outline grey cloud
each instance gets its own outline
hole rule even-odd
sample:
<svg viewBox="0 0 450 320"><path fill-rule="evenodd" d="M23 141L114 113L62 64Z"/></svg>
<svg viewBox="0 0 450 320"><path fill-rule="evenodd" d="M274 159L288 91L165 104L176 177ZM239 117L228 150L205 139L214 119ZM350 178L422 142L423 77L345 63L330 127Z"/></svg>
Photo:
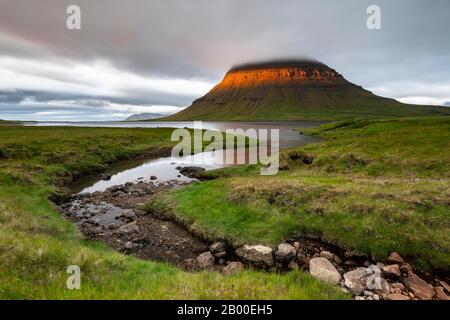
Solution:
<svg viewBox="0 0 450 320"><path fill-rule="evenodd" d="M305 56L320 60L342 73L348 79L369 89L415 80L419 83L437 84L450 81L450 43L448 39L450 2L446 0L423 1L419 0L345 0L341 1L327 0L316 1L286 0L278 3L270 0L194 0L135 0L131 1L109 0L42 0L38 1L16 0L2 0L0 4L0 55L47 61L53 63L64 61L68 64L67 75L55 75L43 70L39 71L41 76L69 81L80 81L71 79L70 64L76 62L87 62L99 59L109 60L117 68L147 77L178 78L186 79L199 78L214 82L219 81L225 71L233 65L266 59ZM148 104L187 106L195 97L175 94L135 90L120 98L103 96L94 98L100 101L139 105ZM81 6L82 14L82 31L70 31L65 28L66 6L76 3ZM366 8L372 4L380 5L382 15L382 30L369 31L366 27ZM87 100L87 96L72 96L64 94L35 93L31 95L38 101L62 100L66 99ZM19 95L9 97L19 99Z"/></svg>

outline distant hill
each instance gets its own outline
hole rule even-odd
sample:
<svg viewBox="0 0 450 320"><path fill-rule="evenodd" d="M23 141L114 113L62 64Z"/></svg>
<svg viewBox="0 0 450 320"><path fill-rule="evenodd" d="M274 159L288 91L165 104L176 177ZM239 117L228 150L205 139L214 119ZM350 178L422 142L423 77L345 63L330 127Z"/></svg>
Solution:
<svg viewBox="0 0 450 320"><path fill-rule="evenodd" d="M367 90L348 81L339 73L321 62L302 60L276 61L264 63L251 64L235 67L227 72L223 80L204 96L194 101L192 105L178 113L164 118L164 120L181 120L252 121L277 120L328 119L338 119L358 117L395 117L433 115L450 115L450 109L436 106L420 106L403 104L395 100L378 96Z"/></svg>
<svg viewBox="0 0 450 320"><path fill-rule="evenodd" d="M164 114L156 113L141 113L137 114L134 114L128 117L125 121L137 121L151 119L160 118L165 116Z"/></svg>

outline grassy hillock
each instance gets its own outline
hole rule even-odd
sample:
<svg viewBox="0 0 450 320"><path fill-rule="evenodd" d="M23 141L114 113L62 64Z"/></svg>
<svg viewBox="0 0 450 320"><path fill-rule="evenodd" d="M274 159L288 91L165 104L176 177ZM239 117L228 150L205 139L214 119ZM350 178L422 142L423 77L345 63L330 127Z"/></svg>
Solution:
<svg viewBox="0 0 450 320"><path fill-rule="evenodd" d="M207 173L205 177L217 179L205 182L197 183L161 196L158 201L150 205L150 209L165 212L207 234L217 235L239 242L261 242L273 245L289 237L309 235L319 236L330 242L383 259L393 250L412 260L421 269L435 268L450 270L450 117L444 117L385 120L356 120L331 123L306 132L326 138L325 142L287 150L281 155L281 166L284 170L274 176L259 176L256 166L226 169ZM306 155L315 157L313 163L307 166L302 160Z"/></svg>
<svg viewBox="0 0 450 320"><path fill-rule="evenodd" d="M32 127L2 126L0 130L0 299L238 299L336 299L348 297L337 289L316 280L304 273L272 274L249 270L227 277L217 273L208 272L192 273L184 272L168 264L141 260L120 254L103 244L84 239L72 223L65 220L56 210L48 198L51 194L60 193L64 186L78 176L103 170L111 163L138 155L157 148L171 146L169 129L136 129ZM81 290L67 290L66 285L67 275L66 270L69 265L78 265L81 269Z"/></svg>

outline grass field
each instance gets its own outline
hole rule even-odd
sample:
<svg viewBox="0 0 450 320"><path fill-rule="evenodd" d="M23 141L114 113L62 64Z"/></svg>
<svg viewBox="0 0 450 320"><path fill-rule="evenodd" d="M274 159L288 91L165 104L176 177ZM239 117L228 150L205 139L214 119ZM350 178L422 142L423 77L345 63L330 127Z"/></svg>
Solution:
<svg viewBox="0 0 450 320"><path fill-rule="evenodd" d="M281 157L281 165L285 170L274 176L259 176L256 167L224 169L214 172L206 173L206 177L217 179L201 183L197 183L162 196L148 209L158 212L164 212L208 236L219 236L238 243L248 242L276 244L284 239L295 236L314 235L347 248L357 250L382 260L393 250L412 260L416 266L425 270L432 268L450 270L450 117L444 117L385 120L355 120L338 122L325 125L317 129L309 129L307 133L323 136L327 142L308 145L300 149L286 150ZM301 160L304 154L314 156L312 165L305 165Z"/></svg>
<svg viewBox="0 0 450 320"><path fill-rule="evenodd" d="M103 170L110 164L120 160L136 156L151 149L173 145L170 141L171 129L127 129L0 126L0 299L176 299L342 299L349 298L336 288L320 282L301 272L292 272L288 274L272 274L249 270L229 277L209 272L187 273L167 264L140 260L117 253L103 244L84 239L72 224L62 218L48 199L50 195L64 193L63 187L78 176ZM69 265L80 265L81 273L81 290L67 290L66 285L67 276L66 270Z"/></svg>

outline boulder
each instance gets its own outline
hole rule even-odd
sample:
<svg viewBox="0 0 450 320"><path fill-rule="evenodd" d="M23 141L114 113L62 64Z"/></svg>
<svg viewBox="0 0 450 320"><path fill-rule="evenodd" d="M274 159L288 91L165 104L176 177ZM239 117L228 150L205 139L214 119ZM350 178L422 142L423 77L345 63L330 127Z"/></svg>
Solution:
<svg viewBox="0 0 450 320"><path fill-rule="evenodd" d="M244 270L245 267L244 267L243 263L239 262L230 262L228 265L223 268L223 274L227 275L231 275Z"/></svg>
<svg viewBox="0 0 450 320"><path fill-rule="evenodd" d="M411 272L412 272L412 267L408 264L406 263L400 266L400 271L403 273L407 274Z"/></svg>
<svg viewBox="0 0 450 320"><path fill-rule="evenodd" d="M217 241L219 242L214 242L214 243L210 245L209 249L211 253L214 253L226 251L226 247L227 247L226 243L221 241Z"/></svg>
<svg viewBox="0 0 450 320"><path fill-rule="evenodd" d="M240 258L245 262L258 266L266 267L270 267L274 265L273 251L270 247L262 245L245 245L235 250L236 255Z"/></svg>
<svg viewBox="0 0 450 320"><path fill-rule="evenodd" d="M390 294L384 297L385 300L409 300L409 297L406 296L398 293L392 293L394 294Z"/></svg>
<svg viewBox="0 0 450 320"><path fill-rule="evenodd" d="M363 291L367 289L367 285L368 279L374 274L373 270L366 268L361 267L354 270L348 272L344 274L344 283L347 288L355 295L360 295Z"/></svg>
<svg viewBox="0 0 450 320"><path fill-rule="evenodd" d="M201 253L197 258L197 266L201 269L205 269L212 268L214 264L214 256L210 253L212 252L206 251L208 252Z"/></svg>
<svg viewBox="0 0 450 320"><path fill-rule="evenodd" d="M183 167L178 171L182 174L188 177L194 178L198 176L201 173L205 171L205 168L200 167L196 166L185 166L187 167Z"/></svg>
<svg viewBox="0 0 450 320"><path fill-rule="evenodd" d="M334 266L328 259L322 257L318 257L310 260L309 265L309 271L312 276L326 282L337 284L341 279L341 275Z"/></svg>
<svg viewBox="0 0 450 320"><path fill-rule="evenodd" d="M404 283L406 287L407 288L413 293L416 298L423 300L431 300L435 294L432 286L415 274L411 273L404 279Z"/></svg>
<svg viewBox="0 0 450 320"><path fill-rule="evenodd" d="M334 259L334 257L332 253L328 251L321 251L320 253L320 257L326 258L327 259L331 261L335 260Z"/></svg>
<svg viewBox="0 0 450 320"><path fill-rule="evenodd" d="M225 251L219 251L221 252L216 252L214 253L214 257L219 258L217 259L224 258L227 254L227 252Z"/></svg>
<svg viewBox="0 0 450 320"><path fill-rule="evenodd" d="M138 233L140 230L135 220L133 222L126 224L118 228L117 232L121 234L127 234Z"/></svg>
<svg viewBox="0 0 450 320"><path fill-rule="evenodd" d="M402 257L396 252L392 252L387 259L387 263L388 262L392 264L397 264L401 265L405 263Z"/></svg>
<svg viewBox="0 0 450 320"><path fill-rule="evenodd" d="M387 277L396 278L400 277L401 276L401 272L398 264L393 264L391 265L387 265L384 267L383 268L383 272Z"/></svg>
<svg viewBox="0 0 450 320"><path fill-rule="evenodd" d="M437 287L434 287L436 295L435 294L436 299L441 300L450 300L450 298L445 292L444 288L440 286L435 286Z"/></svg>
<svg viewBox="0 0 450 320"><path fill-rule="evenodd" d="M295 256L296 252L295 248L291 245L287 243L281 243L275 252L275 257L277 261L283 262L287 262L289 261Z"/></svg>

